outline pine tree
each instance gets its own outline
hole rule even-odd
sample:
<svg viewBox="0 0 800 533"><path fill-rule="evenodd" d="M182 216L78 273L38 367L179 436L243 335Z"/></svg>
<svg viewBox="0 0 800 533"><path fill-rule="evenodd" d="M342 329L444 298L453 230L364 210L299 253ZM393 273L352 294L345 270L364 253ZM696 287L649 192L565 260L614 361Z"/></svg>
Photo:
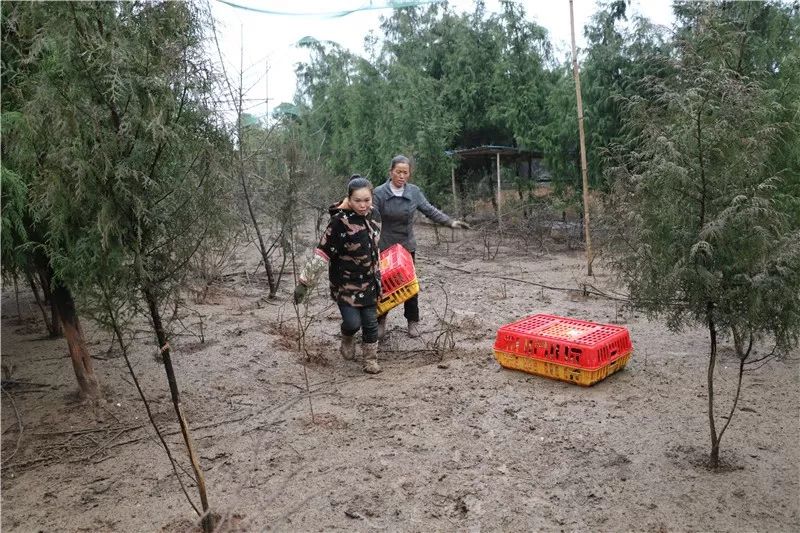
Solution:
<svg viewBox="0 0 800 533"><path fill-rule="evenodd" d="M788 167L776 168L770 160L777 148L796 135L796 125L783 122L785 110L762 80L746 75L720 60L718 47L709 46L709 41L730 42L730 26L724 23L726 7L710 4L694 6L690 27L679 42L673 66L677 75L663 79L648 78L643 95L628 99L626 125L631 136L629 143L616 151L618 164L608 172L615 185L609 206L616 244L614 264L629 288L634 304L657 316L665 316L673 330L690 323L702 323L709 331L708 387L709 425L711 437L710 465L719 465L720 441L736 411L744 370L755 358L756 348L762 341L775 347L767 355L785 353L797 344L800 333L800 229L797 216L800 203L789 193L797 187L797 177ZM726 422L718 429L715 414L714 378L719 340L730 339L739 362L738 384Z"/></svg>

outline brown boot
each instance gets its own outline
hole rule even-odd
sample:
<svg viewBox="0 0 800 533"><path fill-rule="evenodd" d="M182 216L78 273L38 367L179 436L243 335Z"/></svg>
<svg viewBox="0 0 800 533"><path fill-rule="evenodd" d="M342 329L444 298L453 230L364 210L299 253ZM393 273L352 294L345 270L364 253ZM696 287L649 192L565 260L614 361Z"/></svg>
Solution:
<svg viewBox="0 0 800 533"><path fill-rule="evenodd" d="M355 337L342 334L341 341L340 349L340 353L344 359L350 361L355 360Z"/></svg>
<svg viewBox="0 0 800 533"><path fill-rule="evenodd" d="M382 371L378 363L377 354L378 342L374 342L372 343L363 343L362 348L364 359L363 372L371 374L376 374Z"/></svg>

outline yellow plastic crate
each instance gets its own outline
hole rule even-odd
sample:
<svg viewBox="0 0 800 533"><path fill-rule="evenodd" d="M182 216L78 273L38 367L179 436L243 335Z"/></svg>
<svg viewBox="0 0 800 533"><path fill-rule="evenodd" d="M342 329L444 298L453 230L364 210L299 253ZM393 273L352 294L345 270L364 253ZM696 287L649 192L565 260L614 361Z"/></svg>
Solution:
<svg viewBox="0 0 800 533"><path fill-rule="evenodd" d="M518 370L532 374L585 386L590 386L623 369L631 356L632 351L595 370L588 370L559 364L529 357L519 356L498 350L494 350L495 357L500 364L506 368Z"/></svg>
<svg viewBox="0 0 800 533"><path fill-rule="evenodd" d="M400 304L418 294L419 290L419 285L418 281L415 277L410 283L398 288L389 294L381 297L378 301L377 306L377 315L381 316Z"/></svg>

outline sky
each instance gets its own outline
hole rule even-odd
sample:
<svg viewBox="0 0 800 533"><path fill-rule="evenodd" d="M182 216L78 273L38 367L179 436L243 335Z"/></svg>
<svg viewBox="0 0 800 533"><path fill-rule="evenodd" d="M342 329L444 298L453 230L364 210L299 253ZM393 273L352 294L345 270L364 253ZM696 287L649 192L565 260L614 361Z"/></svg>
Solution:
<svg viewBox="0 0 800 533"><path fill-rule="evenodd" d="M266 116L268 102L269 111L282 102L292 102L296 84L295 65L309 59L309 51L297 46L297 42L307 35L322 41L333 41L359 55L364 55L364 39L372 30L380 37L380 18L391 16L392 8L362 10L341 16L343 11L366 6L387 5L387 0L263 0L210 0L212 12L219 38L220 50L228 76L237 78L242 66L244 70L243 83L246 90L245 111L257 116ZM529 18L547 29L558 58L566 58L570 48L570 20L568 0L519 0ZM673 22L670 0L633 0L630 12L647 17L656 24L669 25ZM585 43L583 28L596 10L596 0L574 0L576 41L579 48ZM455 12L473 11L474 0L450 0L449 4ZM498 0L485 0L487 12L499 12L501 8ZM267 11L292 14L267 14L231 6L227 2Z"/></svg>

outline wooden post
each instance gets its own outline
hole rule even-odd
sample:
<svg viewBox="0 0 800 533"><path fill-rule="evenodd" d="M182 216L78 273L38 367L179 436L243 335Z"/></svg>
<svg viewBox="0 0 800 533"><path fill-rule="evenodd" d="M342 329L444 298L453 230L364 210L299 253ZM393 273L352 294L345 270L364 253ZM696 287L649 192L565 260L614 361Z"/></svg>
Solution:
<svg viewBox="0 0 800 533"><path fill-rule="evenodd" d="M459 204L455 176L455 164L451 168L451 180L453 199L453 204L454 212L457 218L462 218L461 212L459 208Z"/></svg>
<svg viewBox="0 0 800 533"><path fill-rule="evenodd" d="M500 155L499 151L496 155L497 188L496 194L497 198L497 207L498 225L501 229L502 224L501 217L501 178Z"/></svg>
<svg viewBox="0 0 800 533"><path fill-rule="evenodd" d="M586 247L587 265L587 275L592 276L592 252L589 225L589 194L587 161L585 144L584 121L580 81L576 50L573 5L573 0L569 0L570 12L572 52L573 73L576 89L577 111L578 119L583 195L584 219L584 227Z"/></svg>

